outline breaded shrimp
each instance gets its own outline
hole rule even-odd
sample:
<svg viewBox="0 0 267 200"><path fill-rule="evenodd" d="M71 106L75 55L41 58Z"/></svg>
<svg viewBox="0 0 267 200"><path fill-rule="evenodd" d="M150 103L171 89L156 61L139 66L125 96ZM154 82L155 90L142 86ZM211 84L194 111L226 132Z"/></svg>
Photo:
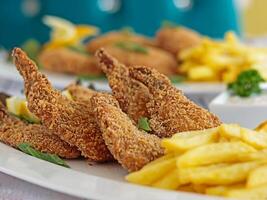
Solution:
<svg viewBox="0 0 267 200"><path fill-rule="evenodd" d="M114 58L109 55L104 49L101 49L96 52L96 56L98 59L100 67L106 75L113 94L119 103L122 110L129 115L131 119L133 119L136 123L140 117L148 117L147 109L146 108L146 104L149 99L149 94L150 96L148 89L144 85L137 81L130 78L129 73L128 67L120 63Z"/></svg>
<svg viewBox="0 0 267 200"><path fill-rule="evenodd" d="M102 137L101 132L95 120L92 107L86 103L82 102L69 100L58 91L53 88L46 77L38 71L37 67L33 61L29 59L25 53L20 48L14 48L12 55L13 55L15 64L18 70L24 79L25 87L25 93L30 111L34 113L42 122L46 127L50 129L61 138L61 139L78 148L83 156L93 161L101 162L110 160L113 158L106 146Z"/></svg>
<svg viewBox="0 0 267 200"><path fill-rule="evenodd" d="M108 45L112 45L119 42L124 42L126 41L144 45L149 46L155 46L155 44L153 40L149 38L144 37L144 36L128 32L122 31L118 31L120 32L109 32L90 41L88 43L86 47L89 52L93 53L100 48L104 47Z"/></svg>
<svg viewBox="0 0 267 200"><path fill-rule="evenodd" d="M143 47L146 49L147 53L138 52L125 49L115 45L107 45L109 46L104 46L105 50L119 61L127 66L137 66L135 65L147 66L152 67L158 70L159 72L164 74L168 76L171 76L176 74L178 64L177 63L176 58L172 54L165 50L154 47Z"/></svg>
<svg viewBox="0 0 267 200"><path fill-rule="evenodd" d="M102 132L103 137L107 146L114 157L121 165L129 171L135 171L141 169L145 165L155 159L163 155L163 150L160 146L160 140L157 136L141 131L135 126L133 124L129 117L118 107L113 105L113 103L108 99L104 97L100 94L96 94L91 98L96 118Z"/></svg>
<svg viewBox="0 0 267 200"><path fill-rule="evenodd" d="M194 46L200 44L201 40L201 36L197 33L192 30L182 27L164 27L158 31L156 36L156 40L159 46L167 51L168 51L176 56L179 52L187 48L193 47Z"/></svg>
<svg viewBox="0 0 267 200"><path fill-rule="evenodd" d="M82 101L86 103L90 103L90 100L93 95L97 93L97 92L93 90L83 86L76 84L70 84L70 85L66 87L66 91L67 89L70 93L74 101Z"/></svg>
<svg viewBox="0 0 267 200"><path fill-rule="evenodd" d="M83 54L83 53L76 52L70 49L66 48L56 48L54 49L47 49L41 52L38 58L38 60L44 69L46 69L50 71L77 75L86 74L100 75L101 74L101 70L97 65L95 58L95 57Z"/></svg>
<svg viewBox="0 0 267 200"><path fill-rule="evenodd" d="M172 85L168 78L162 74L151 68L145 67L131 67L129 70L130 77L142 83L148 87L150 94L154 97L146 104L148 111L150 120L149 121L151 127L158 136L163 137L168 137L178 132L188 131L195 130L200 130L219 126L221 123L218 117L197 105L185 97L183 93Z"/></svg>
<svg viewBox="0 0 267 200"><path fill-rule="evenodd" d="M76 158L80 156L80 153L75 146L71 146L67 143L62 140L51 131L42 125L38 124L29 124L9 114L1 102L0 105L0 140L5 143L12 146L17 148L19 144L24 143L28 143L37 150L47 153L55 154L61 157L66 158Z"/></svg>

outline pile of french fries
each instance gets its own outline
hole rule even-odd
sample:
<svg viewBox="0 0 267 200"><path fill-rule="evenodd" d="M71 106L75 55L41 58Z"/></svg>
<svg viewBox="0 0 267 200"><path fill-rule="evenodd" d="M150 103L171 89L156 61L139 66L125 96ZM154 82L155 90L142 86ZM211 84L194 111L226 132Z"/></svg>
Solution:
<svg viewBox="0 0 267 200"><path fill-rule="evenodd" d="M141 169L126 176L126 180L133 183L150 186L158 188L191 192L242 199L267 199L267 132L261 130L266 130L266 126L260 126L255 130L246 129L234 124L222 124L220 127L198 131L184 132L176 134L170 138L161 140L166 152L164 156L148 164Z"/></svg>
<svg viewBox="0 0 267 200"><path fill-rule="evenodd" d="M180 61L179 72L185 75L189 81L202 81L206 82L208 81L229 83L234 81L241 72L245 70L252 69L256 69L261 75L265 79L267 79L267 69L266 71L267 61L266 57L267 53L267 49L250 47L241 43L238 39L232 32L228 32L226 35L224 40L220 41L216 41L209 38L204 38L201 44L195 47L187 49L178 54L178 60Z"/></svg>

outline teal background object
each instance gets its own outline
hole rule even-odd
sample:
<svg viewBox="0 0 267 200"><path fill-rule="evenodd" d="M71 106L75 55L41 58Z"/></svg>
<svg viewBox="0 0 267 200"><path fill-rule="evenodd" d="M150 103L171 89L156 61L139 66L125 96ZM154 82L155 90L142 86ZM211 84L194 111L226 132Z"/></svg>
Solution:
<svg viewBox="0 0 267 200"><path fill-rule="evenodd" d="M42 42L48 40L49 29L41 22L43 15L53 15L65 18L75 23L88 24L96 25L104 32L114 29L118 29L127 26L133 27L135 31L152 37L159 28L160 28L162 21L168 20L194 29L205 35L216 38L222 38L226 31L233 30L239 35L241 32L238 13L235 7L233 0L144 0L81 0L77 1L71 0L1 0L0 7L0 45L9 48L19 45L29 38L35 38Z"/></svg>

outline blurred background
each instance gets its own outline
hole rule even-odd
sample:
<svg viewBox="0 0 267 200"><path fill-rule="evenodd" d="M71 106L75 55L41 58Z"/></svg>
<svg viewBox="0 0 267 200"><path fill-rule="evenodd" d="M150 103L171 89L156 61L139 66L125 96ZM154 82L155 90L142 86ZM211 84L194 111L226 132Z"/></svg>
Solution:
<svg viewBox="0 0 267 200"><path fill-rule="evenodd" d="M233 30L239 35L245 37L257 37L264 36L267 31L266 10L267 0L171 0L100 0L81 0L77 1L69 0L1 0L0 7L0 44L7 48L22 44L27 38L34 38L42 42L47 41L49 36L49 29L42 22L43 15L53 15L65 18L75 23L96 25L103 32L127 26L132 27L136 32L151 36L153 36L163 21L168 20L193 29L205 35L215 38L222 38L225 32L229 30Z"/></svg>

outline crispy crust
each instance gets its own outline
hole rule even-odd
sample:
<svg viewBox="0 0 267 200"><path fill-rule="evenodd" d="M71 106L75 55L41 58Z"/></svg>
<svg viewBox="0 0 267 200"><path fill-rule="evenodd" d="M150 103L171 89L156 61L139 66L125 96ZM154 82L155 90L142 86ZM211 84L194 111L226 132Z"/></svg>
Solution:
<svg viewBox="0 0 267 200"><path fill-rule="evenodd" d="M18 70L24 79L25 87L25 95L26 95L30 111L40 118L43 124L50 129L61 138L61 139L78 148L83 156L91 160L100 162L112 160L112 156L107 148L105 144L98 126L95 121L91 106L83 102L69 100L58 91L53 88L46 77L38 71L37 67L34 62L30 60L22 50L18 48L14 48L12 55L13 55L15 64Z"/></svg>
<svg viewBox="0 0 267 200"><path fill-rule="evenodd" d="M85 103L90 103L90 100L93 95L97 93L97 92L91 89L84 87L80 85L74 84L70 84L70 85L65 88L70 92L70 93L72 96L74 100L74 101L78 101L82 102L81 101Z"/></svg>
<svg viewBox="0 0 267 200"><path fill-rule="evenodd" d="M36 124L28 124L9 114L2 104L0 102L0 140L5 143L12 146L17 148L19 144L24 143L28 143L33 146L37 150L47 153L55 154L61 157L66 158L76 158L80 156L80 152L78 151L76 147L70 145L62 140L51 131L42 125Z"/></svg>
<svg viewBox="0 0 267 200"><path fill-rule="evenodd" d="M127 66L135 66L137 65L153 67L161 73L166 74L164 75L170 76L176 74L178 64L175 58L172 54L167 51L154 47L144 47L146 48L148 52L146 53L142 53L131 51L125 50L113 45L109 45L104 47L107 52L112 56L116 58L120 62Z"/></svg>
<svg viewBox="0 0 267 200"><path fill-rule="evenodd" d="M129 70L130 77L142 83L147 86L151 95L153 96L147 104L147 108L150 116L150 125L157 135L161 137L168 137L178 132L188 131L195 130L200 130L215 127L220 125L221 123L218 117L197 105L185 97L181 91L177 89L172 85L167 77L162 74L151 68L145 67L131 67Z"/></svg>
<svg viewBox="0 0 267 200"><path fill-rule="evenodd" d="M101 70L97 65L97 61L96 63L95 57L76 52L66 48L57 48L55 49L48 49L41 52L38 58L40 63L41 63L44 68L50 71L63 73L80 75L83 74L88 74L99 75L101 74Z"/></svg>
<svg viewBox="0 0 267 200"><path fill-rule="evenodd" d="M120 108L116 106L105 97L101 96L101 94L97 94L92 97L92 102L97 121L101 129L104 140L110 151L114 157L125 168L129 171L135 171L141 169L145 165L163 154L163 150L160 146L160 139L154 135L149 134L139 130L134 126L132 122L126 114L122 112Z"/></svg>
<svg viewBox="0 0 267 200"><path fill-rule="evenodd" d="M87 50L92 53L94 53L100 48L104 47L108 45L112 45L118 42L123 42L128 41L133 42L144 45L151 46L155 46L155 45L154 41L149 38L147 38L143 36L130 33L120 32L109 32L90 41L86 46Z"/></svg>
<svg viewBox="0 0 267 200"><path fill-rule="evenodd" d="M119 103L122 110L128 114L136 123L140 117L147 117L148 115L146 107L146 103L148 102L149 96L149 91L144 85L137 81L130 78L129 73L128 67L120 63L114 58L107 53L104 49L101 49L96 52L96 57L98 58L99 64L101 68L106 75L108 79L113 94Z"/></svg>
<svg viewBox="0 0 267 200"><path fill-rule="evenodd" d="M189 29L181 27L175 28L177 27L164 27L158 31L157 36L156 34L156 39L158 46L175 55L176 55L181 51L184 49L192 47L199 44L201 41L201 36L197 33Z"/></svg>

